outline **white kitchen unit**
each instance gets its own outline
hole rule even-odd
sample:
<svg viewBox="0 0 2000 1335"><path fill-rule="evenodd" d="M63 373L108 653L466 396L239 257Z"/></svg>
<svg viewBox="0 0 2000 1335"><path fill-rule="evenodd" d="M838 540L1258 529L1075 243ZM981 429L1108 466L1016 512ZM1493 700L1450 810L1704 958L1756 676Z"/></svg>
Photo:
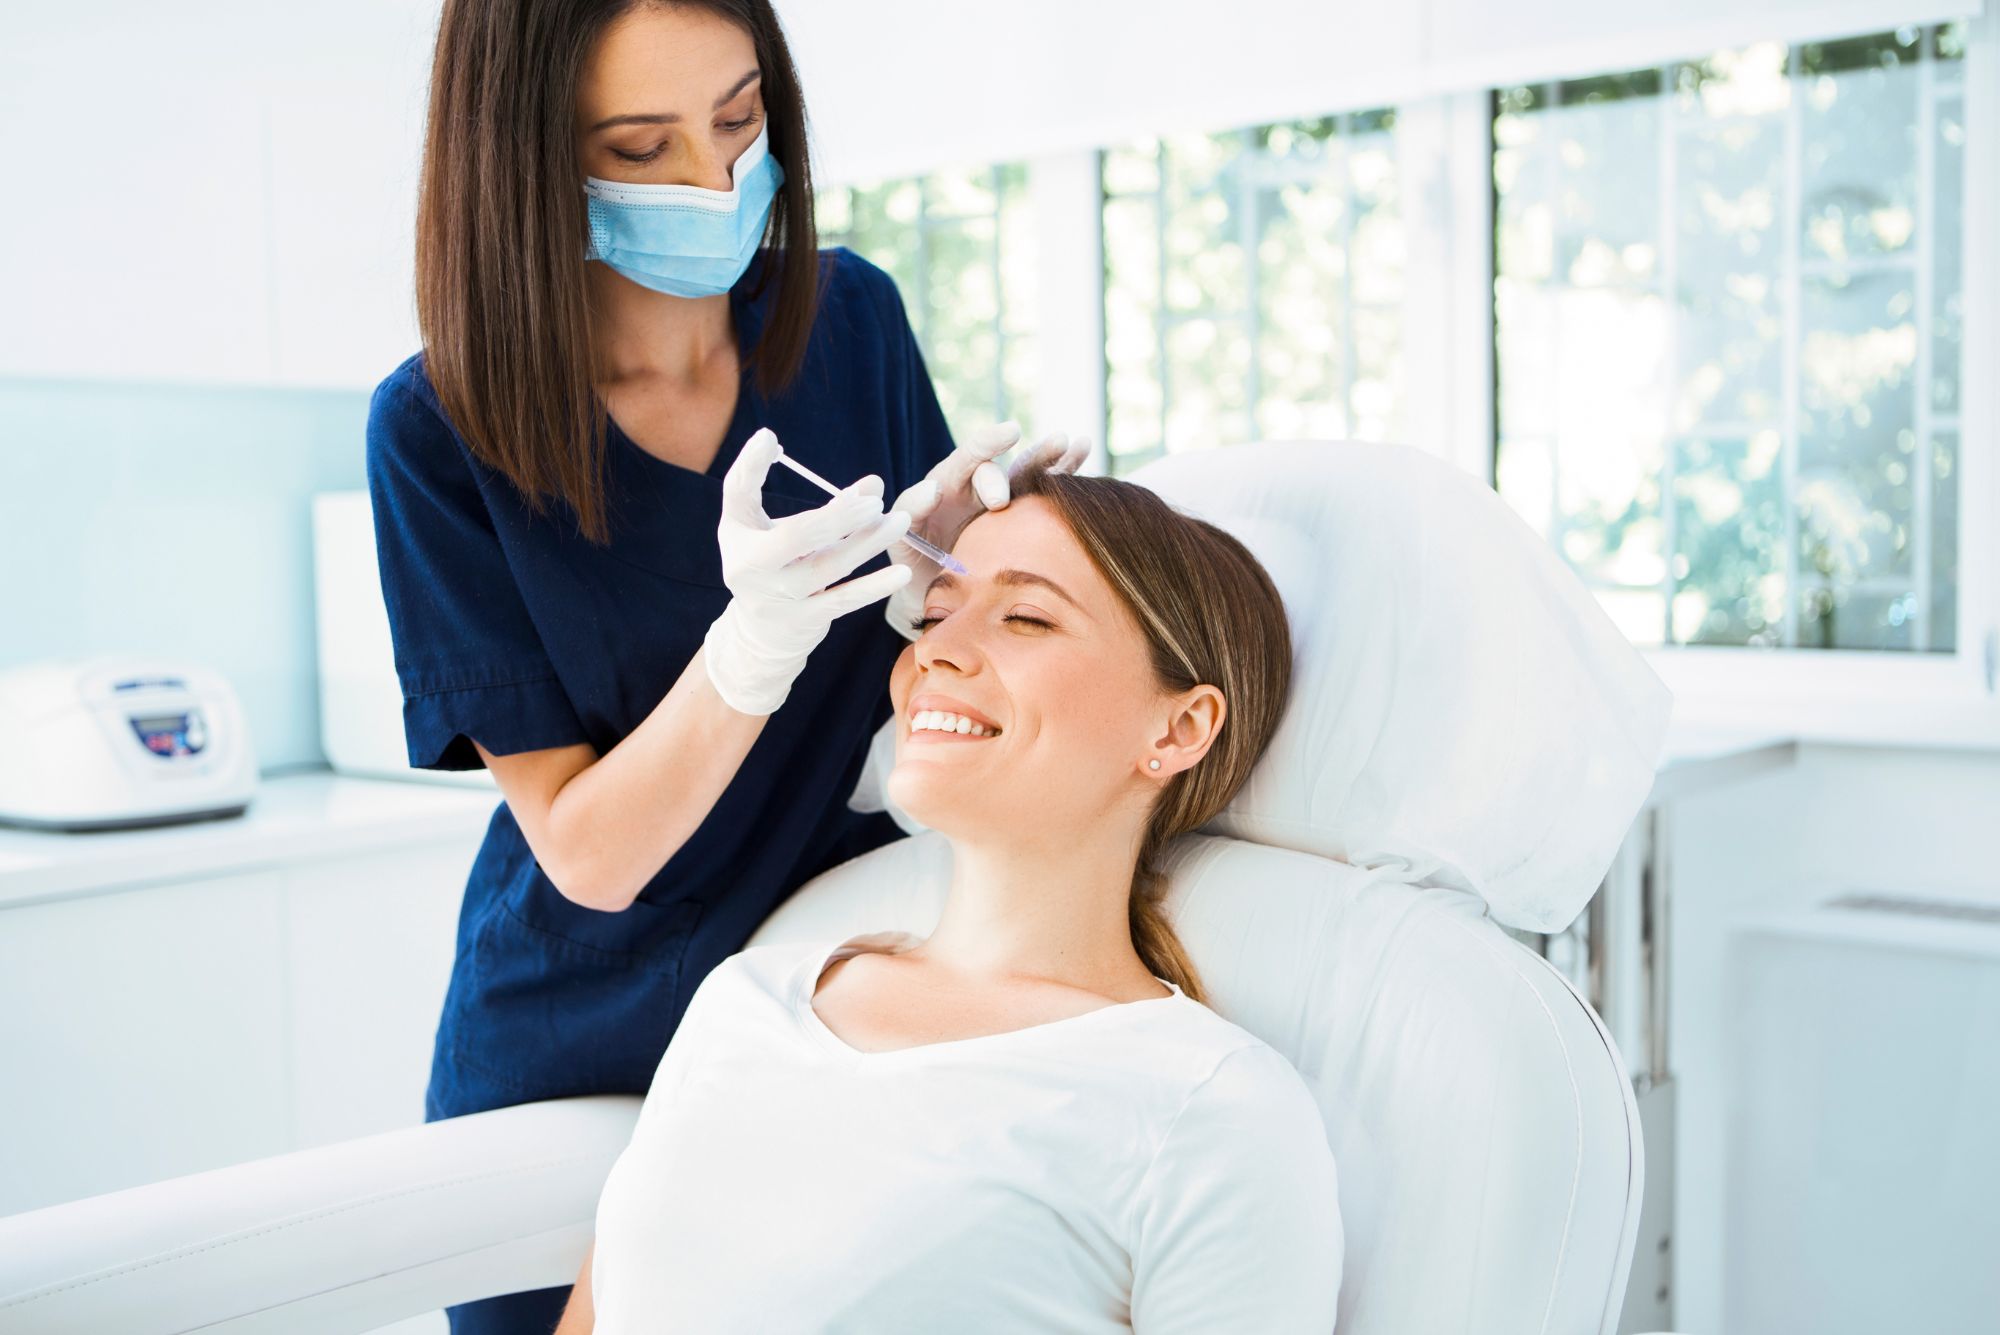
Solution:
<svg viewBox="0 0 2000 1335"><path fill-rule="evenodd" d="M1724 1181L1729 1244L1723 1290L1728 1331L1808 1330L1823 1335L1921 1329L1929 1335L1993 1331L2000 1302L2000 1269L1994 1266L1993 1202L2000 1197L2000 1148L1992 1132L2000 1091L2000 906L1927 890L1851 883L1830 886L1814 907L1751 917L1732 931L1724 995L1735 1024L1729 1056L1732 1091Z"/></svg>
<svg viewBox="0 0 2000 1335"><path fill-rule="evenodd" d="M149 830L85 834L0 831L0 1215L421 1122L432 1041L451 965L456 915L466 877L498 794L310 773L264 780L248 811L236 818Z"/></svg>

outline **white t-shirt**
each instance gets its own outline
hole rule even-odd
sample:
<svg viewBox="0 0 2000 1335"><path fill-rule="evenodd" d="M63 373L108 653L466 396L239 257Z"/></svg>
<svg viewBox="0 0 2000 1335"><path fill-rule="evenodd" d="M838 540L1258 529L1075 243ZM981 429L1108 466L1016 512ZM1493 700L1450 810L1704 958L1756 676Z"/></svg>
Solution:
<svg viewBox="0 0 2000 1335"><path fill-rule="evenodd" d="M706 1335L819 1333L1176 1332L1326 1335L1334 1326L1343 1247L1334 1163L1317 1106L1297 1071L1273 1048L1181 993L1107 1007L1020 1030L869 1054L846 1044L809 1004L825 965L883 942L882 933L835 944L754 946L727 959L702 982L659 1067L630 1142L612 1168L598 1205L592 1292L600 1335L690 1331Z"/></svg>

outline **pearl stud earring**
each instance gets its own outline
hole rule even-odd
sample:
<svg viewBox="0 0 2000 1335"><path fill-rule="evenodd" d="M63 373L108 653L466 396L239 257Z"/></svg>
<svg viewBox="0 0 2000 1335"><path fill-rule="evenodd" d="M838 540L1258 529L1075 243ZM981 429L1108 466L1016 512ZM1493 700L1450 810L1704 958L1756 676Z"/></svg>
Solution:
<svg viewBox="0 0 2000 1335"><path fill-rule="evenodd" d="M1160 761L1157 758L1149 760L1149 768L1155 770L1159 769L1160 765Z"/></svg>

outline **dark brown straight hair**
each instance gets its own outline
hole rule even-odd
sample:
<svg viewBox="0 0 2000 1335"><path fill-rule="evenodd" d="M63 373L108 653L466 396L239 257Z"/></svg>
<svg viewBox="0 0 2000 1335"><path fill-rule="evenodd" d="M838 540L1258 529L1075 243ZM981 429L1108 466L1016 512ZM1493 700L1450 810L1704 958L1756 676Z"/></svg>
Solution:
<svg viewBox="0 0 2000 1335"><path fill-rule="evenodd" d="M1202 759L1166 780L1150 813L1135 866L1127 914L1135 950L1154 975L1174 982L1191 999L1207 1003L1207 991L1165 912L1162 853L1174 840L1203 826L1221 811L1246 782L1283 718L1292 682L1292 645L1286 608L1270 574L1240 540L1212 523L1182 512L1144 485L1109 477L1050 472L1038 458L1010 482L1010 497L1041 496L1049 502L1139 625L1146 639L1156 688L1174 694L1201 684L1214 685L1225 700L1224 721Z"/></svg>
<svg viewBox="0 0 2000 1335"><path fill-rule="evenodd" d="M575 120L578 85L593 44L612 21L649 0L445 0L435 46L416 223L415 296L427 375L448 417L474 456L512 481L537 515L549 499L566 503L590 542L608 542L603 470L608 414L595 389L593 330L584 265L589 232ZM760 393L774 396L796 376L804 357L819 300L819 261L807 150L807 117L796 70L770 0L665 0L669 7L711 10L751 35L761 75L770 153L784 172L766 238L770 245L754 293L775 281L776 295L751 355Z"/></svg>

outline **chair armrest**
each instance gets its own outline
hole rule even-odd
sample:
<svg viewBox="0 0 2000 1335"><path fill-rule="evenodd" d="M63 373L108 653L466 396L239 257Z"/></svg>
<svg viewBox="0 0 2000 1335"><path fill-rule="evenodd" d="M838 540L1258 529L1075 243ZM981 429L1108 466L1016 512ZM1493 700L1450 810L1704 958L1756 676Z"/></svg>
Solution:
<svg viewBox="0 0 2000 1335"><path fill-rule="evenodd" d="M633 1096L597 1096L535 1103L446 1120L119 1191L0 1219L0 1328L12 1332L282 1331L299 1335L362 1331L458 1302L574 1282L593 1234L596 1202L610 1168L629 1140L641 1101Z"/></svg>

